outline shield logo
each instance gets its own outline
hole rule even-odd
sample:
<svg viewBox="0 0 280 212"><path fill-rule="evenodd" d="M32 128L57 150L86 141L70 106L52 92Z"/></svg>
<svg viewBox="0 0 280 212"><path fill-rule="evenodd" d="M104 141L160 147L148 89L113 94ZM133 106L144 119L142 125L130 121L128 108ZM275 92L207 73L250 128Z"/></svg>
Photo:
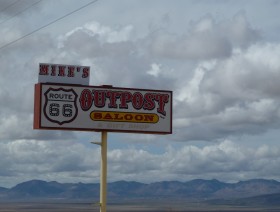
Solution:
<svg viewBox="0 0 280 212"><path fill-rule="evenodd" d="M43 110L44 112L45 117L51 122L57 123L57 124L61 125L72 122L77 117L78 113L78 108L76 103L78 96L74 90L72 89L66 89L60 88L56 89L52 88L49 88L44 94L45 98L45 102Z"/></svg>

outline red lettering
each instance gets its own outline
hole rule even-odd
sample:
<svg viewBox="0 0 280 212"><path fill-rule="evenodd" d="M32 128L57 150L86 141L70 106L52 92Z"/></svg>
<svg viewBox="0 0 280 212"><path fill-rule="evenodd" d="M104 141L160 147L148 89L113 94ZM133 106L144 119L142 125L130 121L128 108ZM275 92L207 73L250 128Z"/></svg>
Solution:
<svg viewBox="0 0 280 212"><path fill-rule="evenodd" d="M111 113L106 113L106 115L102 118L106 119L110 119L110 120L114 118L109 114Z"/></svg>
<svg viewBox="0 0 280 212"><path fill-rule="evenodd" d="M95 112L94 115L94 120L97 119L102 119L102 113Z"/></svg>
<svg viewBox="0 0 280 212"><path fill-rule="evenodd" d="M122 92L120 95L120 103L119 108L123 109L127 109L128 107L127 103L130 102L131 102L132 98L132 94L129 92Z"/></svg>
<svg viewBox="0 0 280 212"><path fill-rule="evenodd" d="M91 91L88 89L84 89L81 93L80 100L79 98L81 108L83 109L81 110L87 111L91 108L93 99Z"/></svg>
<svg viewBox="0 0 280 212"><path fill-rule="evenodd" d="M157 113L166 116L165 106L169 101L169 94L155 93L147 93L146 92L144 96L141 92L136 92L132 94L131 92L127 91L114 91L109 89L107 90L94 90L84 89L81 93L79 101L81 106L82 110L86 111L90 109L93 105L98 108L102 108L106 107L110 108L129 109L129 102L133 108L137 110L143 109L144 110L154 110L156 107ZM121 120L125 119L128 120L132 120L133 118L137 121L144 121L153 122L155 118L154 116L144 115L138 115L131 117L131 115L124 115L117 113L113 115L109 113L109 114L102 118L106 119L110 119Z"/></svg>
<svg viewBox="0 0 280 212"><path fill-rule="evenodd" d="M143 120L143 116L141 115L135 115L135 118L134 116L135 120L140 121L141 121Z"/></svg>
<svg viewBox="0 0 280 212"><path fill-rule="evenodd" d="M70 77L74 77L74 73L75 67L73 66L69 66L68 69L68 75L66 76Z"/></svg>
<svg viewBox="0 0 280 212"><path fill-rule="evenodd" d="M105 106L105 91L103 90L95 90L93 91L94 99L94 105L99 108L101 108Z"/></svg>
<svg viewBox="0 0 280 212"><path fill-rule="evenodd" d="M144 102L145 100L143 107L144 110L153 110L155 107L155 101L154 103L155 95L152 93L146 93L144 96Z"/></svg>
<svg viewBox="0 0 280 212"><path fill-rule="evenodd" d="M53 65L51 67L51 76L56 76L56 67L57 66Z"/></svg>
<svg viewBox="0 0 280 212"><path fill-rule="evenodd" d="M169 95L167 94L156 94L155 99L158 103L158 105L157 112L165 116L166 115L166 111L164 109L166 103L168 103L169 97Z"/></svg>
<svg viewBox="0 0 280 212"><path fill-rule="evenodd" d="M83 71L82 78L86 78L89 77L89 68L85 67L87 68L83 68Z"/></svg>
<svg viewBox="0 0 280 212"><path fill-rule="evenodd" d="M122 115L120 118L119 115L121 115L117 113L113 115L115 115L115 118L113 119L118 120L123 120L123 119Z"/></svg>
<svg viewBox="0 0 280 212"><path fill-rule="evenodd" d="M106 95L109 99L110 101L108 105L109 108L117 108L116 99L120 97L120 93L118 92L108 91L107 90Z"/></svg>
<svg viewBox="0 0 280 212"><path fill-rule="evenodd" d="M134 117L130 114L125 114L124 116L125 120L132 120L133 118Z"/></svg>
<svg viewBox="0 0 280 212"><path fill-rule="evenodd" d="M59 70L58 76L63 76L64 77L65 76L65 72L66 66L58 66Z"/></svg>
<svg viewBox="0 0 280 212"><path fill-rule="evenodd" d="M143 96L140 92L136 92L133 94L132 103L133 107L138 110L142 108L143 104L144 101Z"/></svg>
<svg viewBox="0 0 280 212"><path fill-rule="evenodd" d="M147 121L150 122L154 122L154 116L152 115L144 115L144 119L145 117L144 121L147 122Z"/></svg>
<svg viewBox="0 0 280 212"><path fill-rule="evenodd" d="M48 71L49 65L40 64L39 76L40 75L48 75L49 74Z"/></svg>

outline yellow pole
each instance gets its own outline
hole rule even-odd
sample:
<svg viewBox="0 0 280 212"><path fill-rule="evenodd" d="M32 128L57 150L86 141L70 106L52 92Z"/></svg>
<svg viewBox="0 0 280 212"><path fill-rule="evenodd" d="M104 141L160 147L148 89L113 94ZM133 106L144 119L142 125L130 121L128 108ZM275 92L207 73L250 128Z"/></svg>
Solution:
<svg viewBox="0 0 280 212"><path fill-rule="evenodd" d="M106 131L102 131L102 133L101 138L102 136L101 145L101 162L100 179L100 212L106 212L107 198L107 133Z"/></svg>

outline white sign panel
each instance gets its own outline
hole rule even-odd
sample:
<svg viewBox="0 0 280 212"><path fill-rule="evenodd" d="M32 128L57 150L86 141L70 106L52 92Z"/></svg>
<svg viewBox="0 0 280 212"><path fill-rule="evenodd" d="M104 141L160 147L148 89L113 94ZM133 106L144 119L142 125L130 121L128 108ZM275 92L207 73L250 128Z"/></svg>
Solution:
<svg viewBox="0 0 280 212"><path fill-rule="evenodd" d="M55 83L72 84L89 85L90 71L90 67L88 66L67 65L58 64L39 63L38 83Z"/></svg>
<svg viewBox="0 0 280 212"><path fill-rule="evenodd" d="M172 134L172 92L170 91L121 88L104 86L83 86L73 85L45 84L40 83L35 85L35 102L34 129L46 129L99 131L103 130L117 132L132 132L145 133L168 134Z"/></svg>

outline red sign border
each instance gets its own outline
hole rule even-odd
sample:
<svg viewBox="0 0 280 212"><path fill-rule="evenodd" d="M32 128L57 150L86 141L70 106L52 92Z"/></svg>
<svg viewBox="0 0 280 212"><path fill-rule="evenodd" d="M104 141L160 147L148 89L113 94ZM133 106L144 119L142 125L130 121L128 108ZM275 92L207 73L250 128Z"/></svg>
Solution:
<svg viewBox="0 0 280 212"><path fill-rule="evenodd" d="M173 91L163 90L148 89L130 88L116 87L104 85L105 86L89 86L72 84L50 83L37 83L36 85L35 83L34 102L34 116L33 129L54 130L59 130L80 131L93 131L98 132L105 131L109 132L128 133L133 133L152 134L172 134L172 129L173 101ZM61 128L53 127L45 127L41 126L41 111L42 103L41 99L42 93L42 85L64 86L78 87L99 88L117 89L126 90L146 91L157 92L166 92L170 93L170 127L169 131L159 132L161 131L151 131L131 130L125 130L103 129L99 129L77 128L73 128L65 127Z"/></svg>

